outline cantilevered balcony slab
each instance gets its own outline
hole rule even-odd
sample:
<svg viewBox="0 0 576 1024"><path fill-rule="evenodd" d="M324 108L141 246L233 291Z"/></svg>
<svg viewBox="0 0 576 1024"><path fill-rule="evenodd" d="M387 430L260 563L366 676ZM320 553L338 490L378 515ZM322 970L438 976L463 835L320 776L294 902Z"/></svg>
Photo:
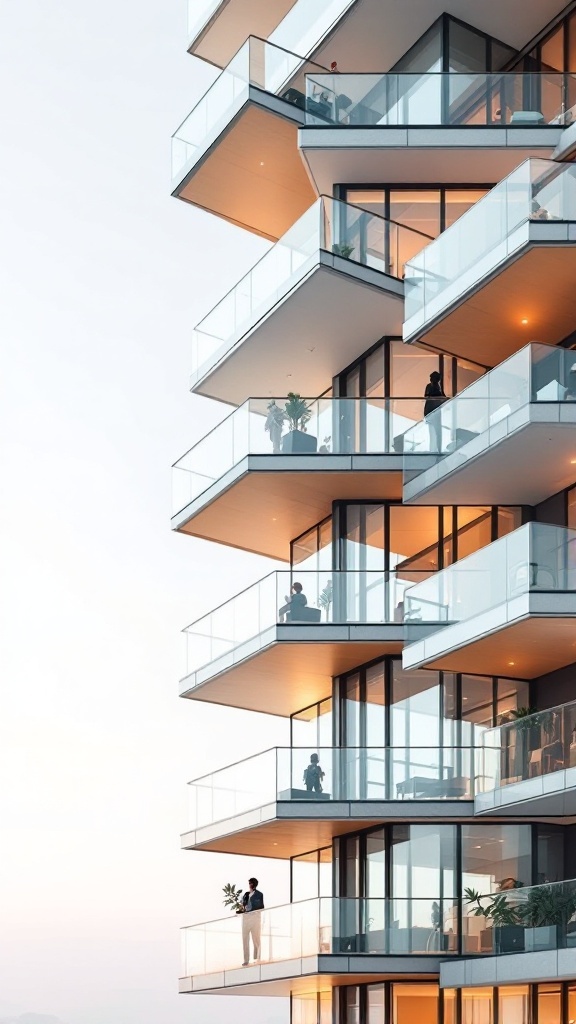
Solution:
<svg viewBox="0 0 576 1024"><path fill-rule="evenodd" d="M573 351L533 343L520 350L406 432L404 439L405 464L403 502L446 504L500 503L515 505L535 505L569 486L576 475L576 357Z"/></svg>
<svg viewBox="0 0 576 1024"><path fill-rule="evenodd" d="M528 336L553 346L574 331L574 282L576 271L576 168L571 165L532 159L519 167L406 266L406 315L403 340L420 343L494 366L525 345Z"/></svg>
<svg viewBox="0 0 576 1024"><path fill-rule="evenodd" d="M299 990L300 982L324 979L324 986L354 983L354 977L368 979L383 975L395 977L438 975L441 948L444 956L456 952L430 927L430 916L439 905L432 899L357 900L333 898L320 898L265 909L261 915L261 955L258 963L241 968L242 946L242 922L235 915L182 929L181 991L242 992L252 995L251 986L261 985L268 994L287 994ZM448 912L455 902L452 898L445 908Z"/></svg>
<svg viewBox="0 0 576 1024"><path fill-rule="evenodd" d="M483 733L477 759L480 766L481 784L475 795L475 813L479 815L542 816L572 818L576 813L576 701L557 706L546 708L518 720L507 722Z"/></svg>
<svg viewBox="0 0 576 1024"><path fill-rule="evenodd" d="M485 547L409 590L405 597L407 645L403 652L404 669L423 667L460 672L469 671L472 663L475 673L535 678L576 661L576 570L574 566L576 531L532 522Z"/></svg>
<svg viewBox="0 0 576 1024"><path fill-rule="evenodd" d="M276 240L299 218L315 199L316 195L297 149L297 126L304 121L304 72L317 66L262 40L249 37L172 137L172 194L271 240Z"/></svg>
<svg viewBox="0 0 576 1024"><path fill-rule="evenodd" d="M221 68L227 65L246 40L248 33L267 40L279 24L298 0L188 0L188 52Z"/></svg>
<svg viewBox="0 0 576 1024"><path fill-rule="evenodd" d="M184 697L285 716L322 699L331 692L332 678L380 655L399 653L403 642L403 595L407 588L428 574L411 568L408 560L406 566L390 572L286 571L273 572L186 629L187 672L180 685L180 693Z"/></svg>
<svg viewBox="0 0 576 1024"><path fill-rule="evenodd" d="M193 339L193 371L190 385L195 392L237 405L250 394L283 395L297 373L299 393L312 395L324 392L335 374L384 335L400 331L404 306L403 261L430 241L429 237L359 208L327 197L319 199L236 285L197 326Z"/></svg>
<svg viewBox="0 0 576 1024"><path fill-rule="evenodd" d="M287 397L273 399L269 397L250 399L231 413L173 466L173 528L178 531L283 560L289 559L290 541L331 514L333 501L371 498L381 500L401 497L402 436L421 413L421 399L304 399L305 432L292 429L287 413L293 406Z"/></svg>
<svg viewBox="0 0 576 1024"><path fill-rule="evenodd" d="M408 804L411 820L428 821L472 816L477 774L476 751L469 747L430 747L345 748L323 747L315 751L321 771L320 790L306 790L305 773L310 761L310 749L295 747L270 749L189 783L190 827L182 837L183 848L278 858L287 858L314 849L331 847L333 837L386 820L406 819Z"/></svg>

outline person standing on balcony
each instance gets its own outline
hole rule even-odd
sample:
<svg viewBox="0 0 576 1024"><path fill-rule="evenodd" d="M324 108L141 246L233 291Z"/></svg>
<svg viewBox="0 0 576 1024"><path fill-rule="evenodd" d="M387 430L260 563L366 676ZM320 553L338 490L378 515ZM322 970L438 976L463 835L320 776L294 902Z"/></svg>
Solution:
<svg viewBox="0 0 576 1024"><path fill-rule="evenodd" d="M262 919L261 915L264 908L264 898L262 892L258 890L258 880L253 877L248 880L249 890L245 892L242 898L243 909L237 912L243 915L242 920L243 960L242 966L248 966L250 958L250 936L252 939L254 958L255 963L260 959L261 947L261 931Z"/></svg>
<svg viewBox="0 0 576 1024"><path fill-rule="evenodd" d="M322 781L325 775L319 763L319 756L316 752L310 755L310 762L303 772L303 780L307 792L322 793Z"/></svg>
<svg viewBox="0 0 576 1024"><path fill-rule="evenodd" d="M426 418L440 408L440 406L448 399L443 390L441 374L437 371L433 371L430 375L429 382L425 389L424 396L425 400L424 409L424 417ZM437 452L441 452L442 448L442 427L440 414L438 413L431 418L428 424L429 429L431 450Z"/></svg>

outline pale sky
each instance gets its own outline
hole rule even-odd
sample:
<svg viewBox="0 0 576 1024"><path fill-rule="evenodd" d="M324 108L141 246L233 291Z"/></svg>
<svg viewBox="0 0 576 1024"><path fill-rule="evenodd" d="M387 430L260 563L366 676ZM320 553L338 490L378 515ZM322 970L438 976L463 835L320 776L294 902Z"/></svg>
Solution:
<svg viewBox="0 0 576 1024"><path fill-rule="evenodd" d="M232 1017L256 1024L286 1024L288 1006L284 1000L178 996L179 926L222 916L220 886L258 874L269 905L288 900L288 864L179 851L179 834L186 826L186 781L289 738L286 722L178 699L182 661L180 629L271 569L266 560L170 533L170 466L225 410L187 393L192 328L265 249L265 243L169 197L169 138L214 73L186 54L186 0L0 0L1 156L1 369L0 652L2 675L0 821L0 1024L30 1013L50 1016L65 1024L227 1024Z"/></svg>

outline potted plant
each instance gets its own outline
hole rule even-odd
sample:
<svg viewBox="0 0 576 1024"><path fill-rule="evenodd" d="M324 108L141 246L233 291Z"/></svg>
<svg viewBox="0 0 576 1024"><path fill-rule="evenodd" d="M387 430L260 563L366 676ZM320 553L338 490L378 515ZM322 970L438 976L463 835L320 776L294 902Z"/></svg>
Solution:
<svg viewBox="0 0 576 1024"><path fill-rule="evenodd" d="M240 913L245 910L241 901L242 891L241 887L237 889L233 883L226 883L223 887L224 898L223 903L225 907L229 907L235 913Z"/></svg>
<svg viewBox="0 0 576 1024"><path fill-rule="evenodd" d="M333 601L333 587L332 580L329 580L318 597L318 604L319 608L325 610L326 614L326 621L329 622L330 611L330 607Z"/></svg>
<svg viewBox="0 0 576 1024"><path fill-rule="evenodd" d="M509 900L508 894L503 892L492 895L482 895L476 890L469 888L464 891L464 897L470 906L475 908L472 912L472 916L483 916L492 926L494 945L494 952L498 954L524 951L524 929L521 923L518 904ZM483 901L487 901L485 906Z"/></svg>
<svg viewBox="0 0 576 1024"><path fill-rule="evenodd" d="M354 246L347 243L335 243L332 247L333 253L347 259L351 256L354 251Z"/></svg>
<svg viewBox="0 0 576 1024"><path fill-rule="evenodd" d="M559 949L565 946L568 924L576 912L576 890L566 887L560 883L535 886L527 891L525 902L518 907L518 914L525 927L525 950L530 951L538 951Z"/></svg>
<svg viewBox="0 0 576 1024"><path fill-rule="evenodd" d="M503 749L503 753L507 759L508 770L504 772L501 777L511 779L524 779L528 777L529 754L534 749L538 747L540 739L540 718L535 707L520 707L507 712L501 719L501 724L515 723L516 727L513 732L507 729L508 746Z"/></svg>
<svg viewBox="0 0 576 1024"><path fill-rule="evenodd" d="M297 393L289 392L284 410L284 416L290 427L289 432L282 438L282 452L287 453L306 453L317 452L317 438L306 433L306 425L313 414L304 399Z"/></svg>

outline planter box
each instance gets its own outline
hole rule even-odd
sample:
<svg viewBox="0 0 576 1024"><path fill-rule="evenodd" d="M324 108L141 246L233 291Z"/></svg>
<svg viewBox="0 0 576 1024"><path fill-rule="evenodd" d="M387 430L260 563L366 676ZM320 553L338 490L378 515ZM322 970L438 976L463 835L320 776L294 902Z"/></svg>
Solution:
<svg viewBox="0 0 576 1024"><path fill-rule="evenodd" d="M292 430L282 438L282 453L300 453L304 454L317 452L317 438L300 430Z"/></svg>
<svg viewBox="0 0 576 1024"><path fill-rule="evenodd" d="M519 925L506 925L494 927L494 951L498 954L518 952L524 951L524 944L525 930L523 926Z"/></svg>

